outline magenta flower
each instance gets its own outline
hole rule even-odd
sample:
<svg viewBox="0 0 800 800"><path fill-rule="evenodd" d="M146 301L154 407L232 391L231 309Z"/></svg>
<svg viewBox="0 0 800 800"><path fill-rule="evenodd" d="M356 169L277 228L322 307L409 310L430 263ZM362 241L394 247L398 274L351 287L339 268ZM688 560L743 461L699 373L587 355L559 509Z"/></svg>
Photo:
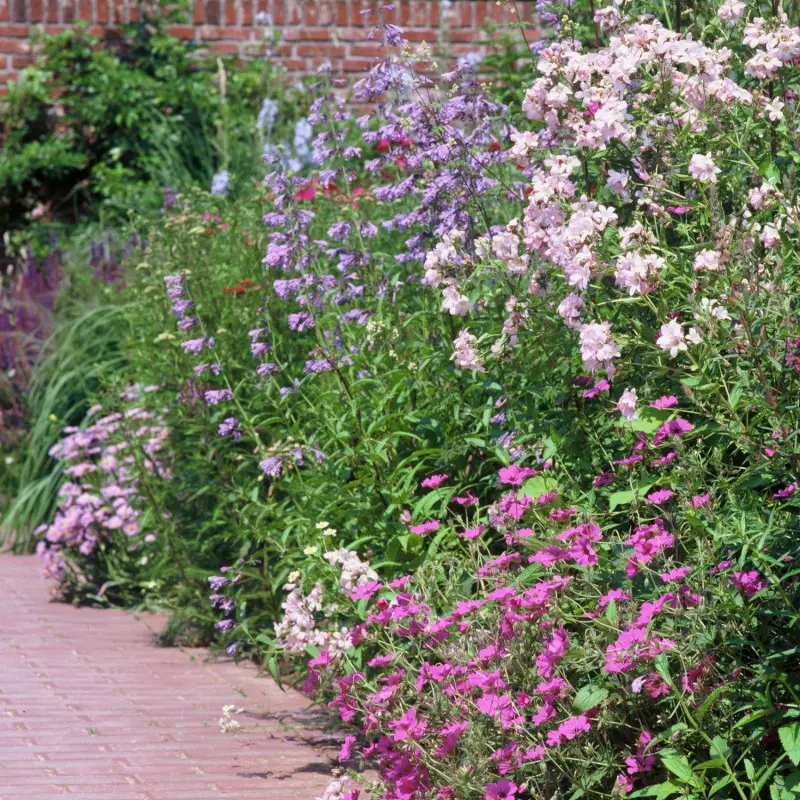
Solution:
<svg viewBox="0 0 800 800"><path fill-rule="evenodd" d="M517 486L522 484L528 478L540 474L537 470L527 467L521 467L517 465L512 465L500 469L498 473L500 482L504 484Z"/></svg>
<svg viewBox="0 0 800 800"><path fill-rule="evenodd" d="M740 571L734 571L730 579L730 583L745 594L751 597L754 596L769 586L767 580L763 578L758 570L754 569L746 572Z"/></svg>
<svg viewBox="0 0 800 800"><path fill-rule="evenodd" d="M539 496L536 501L536 506L542 506L548 504L552 502L558 497L559 493L558 489L554 489L544 493Z"/></svg>
<svg viewBox="0 0 800 800"><path fill-rule="evenodd" d="M674 495L674 492L668 489L659 489L646 496L647 501L656 505L665 503L671 499Z"/></svg>
<svg viewBox="0 0 800 800"><path fill-rule="evenodd" d="M601 392L610 390L610 385L607 380L603 379L595 384L592 388L583 392L582 399L592 399L598 396Z"/></svg>
<svg viewBox="0 0 800 800"><path fill-rule="evenodd" d="M419 535L423 535L438 531L440 527L440 520L431 520L409 528L409 532Z"/></svg>
<svg viewBox="0 0 800 800"><path fill-rule="evenodd" d="M650 467L667 465L668 464L677 457L677 453L674 451L670 451L664 456L658 459L655 459L650 462Z"/></svg>
<svg viewBox="0 0 800 800"><path fill-rule="evenodd" d="M347 735L341 748L338 756L338 760L340 763L349 760L352 756L353 747L356 741L356 736L352 735Z"/></svg>
<svg viewBox="0 0 800 800"><path fill-rule="evenodd" d="M661 579L665 582L680 582L690 574L693 569L689 565L671 570L660 575Z"/></svg>
<svg viewBox="0 0 800 800"><path fill-rule="evenodd" d="M774 493L772 496L775 499L784 499L793 496L798 487L798 483L799 482L795 481L782 489Z"/></svg>
<svg viewBox="0 0 800 800"><path fill-rule="evenodd" d="M416 708L412 706L399 720L391 720L388 724L389 728L394 731L392 738L395 741L401 741L407 739L417 740L421 738L427 727L427 722L422 720L418 720L416 714Z"/></svg>
<svg viewBox="0 0 800 800"><path fill-rule="evenodd" d="M515 800L519 787L514 783L505 779L501 779L496 782L487 785L484 800Z"/></svg>
<svg viewBox="0 0 800 800"><path fill-rule="evenodd" d="M649 403L650 407L661 410L670 408L678 405L678 399L676 396L668 395L664 395Z"/></svg>
<svg viewBox="0 0 800 800"><path fill-rule="evenodd" d="M444 758L455 749L461 736L469 726L469 722L457 722L444 726L440 732L442 739L441 744L434 754L436 758Z"/></svg>
<svg viewBox="0 0 800 800"><path fill-rule="evenodd" d="M561 723L557 729L548 732L546 741L549 747L557 746L566 740L572 740L582 733L587 732L591 729L591 725L585 713L581 715L569 718Z"/></svg>
<svg viewBox="0 0 800 800"><path fill-rule="evenodd" d="M421 487L433 489L437 488L450 477L446 474L437 474L428 477L421 482Z"/></svg>
<svg viewBox="0 0 800 800"><path fill-rule="evenodd" d="M487 526L485 524L481 524L476 527L467 529L457 534L459 538L471 539L475 539L482 535L485 531Z"/></svg>
<svg viewBox="0 0 800 800"><path fill-rule="evenodd" d="M604 486L609 485L614 482L617 476L616 473L608 472L604 472L594 477L592 484L595 487L600 487Z"/></svg>
<svg viewBox="0 0 800 800"><path fill-rule="evenodd" d="M711 496L709 492L704 495L696 495L691 498L691 504L692 508L696 510L702 507L709 506L711 501Z"/></svg>
<svg viewBox="0 0 800 800"><path fill-rule="evenodd" d="M369 599L375 594L380 591L383 586L382 583L375 581L369 581L357 587L354 591L350 593L350 599L356 600Z"/></svg>

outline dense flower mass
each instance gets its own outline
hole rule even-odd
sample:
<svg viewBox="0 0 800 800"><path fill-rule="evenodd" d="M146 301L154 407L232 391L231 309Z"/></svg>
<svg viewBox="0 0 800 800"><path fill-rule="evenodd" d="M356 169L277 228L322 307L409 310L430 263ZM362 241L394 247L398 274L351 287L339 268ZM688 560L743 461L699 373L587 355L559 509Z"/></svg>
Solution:
<svg viewBox="0 0 800 800"><path fill-rule="evenodd" d="M689 9L652 3L538 5L558 28L516 61L515 79L528 81L515 97L511 77L487 81L468 59L437 78L430 48L407 41L387 6L370 12L386 56L353 89L367 110L355 120L328 66L318 72L290 152L266 152L266 179L241 206L219 189L169 212L137 274L136 370L164 387L144 403L70 435L57 451L70 481L43 547L58 575L65 552L80 566L146 519L170 532L152 543L163 562L176 560L176 541L190 564L173 595L210 601L215 617L204 622L230 654L256 656L276 675L290 664L306 692L352 727L326 798L402 800L641 796L788 800L797 785L798 516L798 229L796 84L800 76L800 33L788 13L737 0L703 0ZM344 774L360 756L377 773L371 785ZM168 426L175 456L138 454L165 442L155 425ZM276 123L266 102L256 124L264 131ZM92 430L85 453L68 443Z"/></svg>
<svg viewBox="0 0 800 800"><path fill-rule="evenodd" d="M44 574L53 581L57 591L70 595L87 578L82 574L80 555L88 560L120 534L142 545L155 541L158 532L143 525L141 482L148 479L169 480L171 473L165 450L169 433L162 416L136 405L144 393L157 391L159 386L130 386L120 394L125 410L94 419L102 409L98 405L90 410L88 424L79 428L69 427L64 430L64 438L50 450L50 455L62 462L67 481L59 489L59 502L54 521L36 531L42 537L37 552L44 557Z"/></svg>

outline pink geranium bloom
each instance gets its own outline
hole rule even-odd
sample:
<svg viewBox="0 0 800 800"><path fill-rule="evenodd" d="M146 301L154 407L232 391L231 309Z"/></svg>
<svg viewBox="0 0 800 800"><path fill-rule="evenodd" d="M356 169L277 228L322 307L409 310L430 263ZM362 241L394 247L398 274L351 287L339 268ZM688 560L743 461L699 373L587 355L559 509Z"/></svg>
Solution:
<svg viewBox="0 0 800 800"><path fill-rule="evenodd" d="M352 735L347 735L341 748L338 757L339 763L349 760L352 756L353 747L356 741L356 736Z"/></svg>
<svg viewBox="0 0 800 800"><path fill-rule="evenodd" d="M487 785L484 800L515 800L519 787L511 781L501 779L496 782Z"/></svg>
<svg viewBox="0 0 800 800"><path fill-rule="evenodd" d="M421 482L421 487L434 489L438 487L447 480L449 476L446 474L437 474L428 477Z"/></svg>
<svg viewBox="0 0 800 800"><path fill-rule="evenodd" d="M664 489L660 489L653 492L646 496L646 499L651 503L656 505L665 503L674 496L674 492L666 488Z"/></svg>
<svg viewBox="0 0 800 800"><path fill-rule="evenodd" d="M585 713L578 716L569 718L561 723L556 730L548 732L547 737L547 743L550 748L556 746L567 740L572 740L582 733L587 732L591 729L591 725Z"/></svg>
<svg viewBox="0 0 800 800"><path fill-rule="evenodd" d="M677 397L669 395L665 395L649 403L650 407L661 410L677 406L679 401Z"/></svg>
<svg viewBox="0 0 800 800"><path fill-rule="evenodd" d="M603 379L598 382L590 389L585 391L582 395L583 399L592 399L598 396L601 392L610 390L610 385L607 380Z"/></svg>
<svg viewBox="0 0 800 800"><path fill-rule="evenodd" d="M692 569L689 565L671 570L660 575L661 579L665 582L680 582L690 574Z"/></svg>
<svg viewBox="0 0 800 800"><path fill-rule="evenodd" d="M536 501L536 505L540 506L548 504L554 501L558 497L559 493L558 489L554 489L539 496Z"/></svg>
<svg viewBox="0 0 800 800"><path fill-rule="evenodd" d="M706 493L705 495L696 495L692 497L691 501L691 505L693 509L698 509L702 507L710 505L711 497L710 493Z"/></svg>
<svg viewBox="0 0 800 800"><path fill-rule="evenodd" d="M440 520L431 520L409 528L409 532L419 535L423 535L438 531L440 527Z"/></svg>
<svg viewBox="0 0 800 800"><path fill-rule="evenodd" d="M467 491L465 496L457 496L452 498L452 501L462 506L469 506L474 505L478 503L478 498L471 494L471 492Z"/></svg>
<svg viewBox="0 0 800 800"><path fill-rule="evenodd" d="M674 451L670 451L664 456L658 459L653 460L649 463L651 467L656 466L661 466L669 464L673 460L677 457L677 453Z"/></svg>
<svg viewBox="0 0 800 800"><path fill-rule="evenodd" d="M521 467L517 465L509 465L511 466L501 468L498 473L500 482L506 485L512 485L517 486L522 484L527 478L535 476L539 474L537 470L527 467Z"/></svg>
<svg viewBox="0 0 800 800"><path fill-rule="evenodd" d="M476 527L467 529L457 534L459 538L471 539L475 539L482 535L485 531L487 527L484 523Z"/></svg>
<svg viewBox="0 0 800 800"><path fill-rule="evenodd" d="M772 495L774 499L784 499L793 496L798 487L798 483L795 481L782 489L776 492Z"/></svg>
<svg viewBox="0 0 800 800"><path fill-rule="evenodd" d="M730 583L735 587L750 597L754 596L769 586L767 580L763 578L758 570L754 569L746 572L740 571L734 571L730 579Z"/></svg>
<svg viewBox="0 0 800 800"><path fill-rule="evenodd" d="M435 757L441 758L445 757L454 750L461 736L469 725L468 721L459 723L452 723L443 727L440 732L442 739L442 743L435 753Z"/></svg>
<svg viewBox="0 0 800 800"><path fill-rule="evenodd" d="M417 719L415 707L411 707L399 720L391 720L388 724L389 728L393 731L392 738L395 741L401 741L407 739L411 739L416 740L421 738L427 727L427 722L422 720Z"/></svg>
<svg viewBox="0 0 800 800"><path fill-rule="evenodd" d="M374 581L370 581L359 586L348 596L354 600L369 599L383 587L382 583Z"/></svg>

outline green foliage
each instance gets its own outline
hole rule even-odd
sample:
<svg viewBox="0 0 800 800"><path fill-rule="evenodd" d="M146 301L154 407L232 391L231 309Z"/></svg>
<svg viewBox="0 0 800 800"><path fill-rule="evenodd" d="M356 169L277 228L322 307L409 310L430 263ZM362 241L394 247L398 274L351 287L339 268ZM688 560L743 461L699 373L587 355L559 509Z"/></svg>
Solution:
<svg viewBox="0 0 800 800"><path fill-rule="evenodd" d="M24 228L32 218L73 221L83 214L103 214L107 222L126 220L130 210L158 209L166 185L184 189L197 182L207 187L216 171L225 168L247 180L258 178L258 158L265 138L255 128L255 117L262 100L268 96L280 103L279 124L291 124L304 108L301 100L282 87L271 61L262 55L234 68L235 59L211 59L206 52L167 33L160 15L121 27L118 37L104 41L80 26L56 35L40 35L37 40L40 55L35 66L24 70L11 88L0 112L0 228L8 232Z"/></svg>

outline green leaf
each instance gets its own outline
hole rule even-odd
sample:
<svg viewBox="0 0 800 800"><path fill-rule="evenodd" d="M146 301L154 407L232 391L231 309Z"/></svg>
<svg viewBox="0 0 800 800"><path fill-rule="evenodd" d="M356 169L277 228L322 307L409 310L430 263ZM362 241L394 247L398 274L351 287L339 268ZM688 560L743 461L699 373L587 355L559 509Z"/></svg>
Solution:
<svg viewBox="0 0 800 800"><path fill-rule="evenodd" d="M700 784L700 780L698 776L694 774L686 756L672 749L667 749L660 753L661 759L665 768L685 784L698 788Z"/></svg>
<svg viewBox="0 0 800 800"><path fill-rule="evenodd" d="M634 499L642 498L645 494L653 485L653 483L649 483L633 488L635 489L616 492L612 493L609 498L609 510L613 510L618 506L630 504Z"/></svg>
<svg viewBox="0 0 800 800"><path fill-rule="evenodd" d="M535 499L541 495L557 487L556 481L548 476L540 475L528 479L522 486L520 491L522 495L526 495Z"/></svg>
<svg viewBox="0 0 800 800"><path fill-rule="evenodd" d="M579 712L585 712L597 707L608 697L609 692L606 688L592 685L588 685L581 688L576 695L573 701L573 707Z"/></svg>
<svg viewBox="0 0 800 800"><path fill-rule="evenodd" d="M779 728L778 733L780 740L787 755L795 766L800 765L800 721L793 724Z"/></svg>
<svg viewBox="0 0 800 800"><path fill-rule="evenodd" d="M710 747L710 752L713 757L727 760L731 753L731 749L728 744L721 736L717 735L712 740Z"/></svg>

